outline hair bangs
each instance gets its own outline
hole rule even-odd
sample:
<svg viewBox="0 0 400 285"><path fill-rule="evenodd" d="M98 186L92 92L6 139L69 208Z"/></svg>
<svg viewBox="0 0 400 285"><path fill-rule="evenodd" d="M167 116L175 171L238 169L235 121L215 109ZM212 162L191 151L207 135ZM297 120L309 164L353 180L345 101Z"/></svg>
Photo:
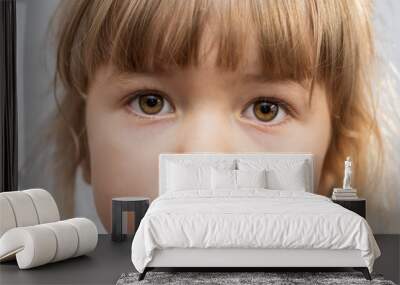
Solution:
<svg viewBox="0 0 400 285"><path fill-rule="evenodd" d="M89 30L91 40L87 40L86 52L87 66L92 67L91 74L95 71L99 64L110 62L121 72L155 72L177 67L197 66L207 54L202 52L203 39L210 34L212 38L212 44L217 47L216 67L229 71L235 71L243 66L248 53L256 53L263 74L268 80L288 79L300 81L312 76L316 51L312 44L312 30L310 16L303 1L210 1L206 0L170 1L117 1L113 3L104 2L99 4L108 7L104 9L95 9L99 14L93 16L93 21L101 21L91 26L99 28Z"/></svg>
<svg viewBox="0 0 400 285"><path fill-rule="evenodd" d="M217 47L216 66L221 69L235 71L243 67L249 53L256 54L264 77L271 80L290 80L301 81L318 76L318 80L330 86L352 86L360 58L369 51L368 47L356 47L361 42L359 38L371 37L358 32L346 29L362 22L364 8L350 3L345 5L338 1L253 1L231 0L227 1L189 0L184 1L176 0L137 0L135 1L84 1L85 4L75 6L76 11L72 11L79 19L64 19L70 23L70 36L63 45L72 47L61 57L79 59L65 68L68 81L73 81L74 74L68 74L68 69L85 69L87 85L101 64L112 63L119 72L154 72L176 67L198 66L207 54L202 52L201 46L206 36L211 35L212 45ZM353 10L360 12L348 18L348 5L354 5Z"/></svg>

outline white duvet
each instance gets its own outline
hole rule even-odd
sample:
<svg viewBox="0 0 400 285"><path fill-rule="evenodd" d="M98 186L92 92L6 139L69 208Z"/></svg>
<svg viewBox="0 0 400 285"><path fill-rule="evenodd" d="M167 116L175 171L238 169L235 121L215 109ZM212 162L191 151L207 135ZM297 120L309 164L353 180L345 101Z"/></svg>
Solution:
<svg viewBox="0 0 400 285"><path fill-rule="evenodd" d="M270 248L335 249L359 249L366 265L371 273L375 258L380 257L380 252L369 226L364 218L332 202L329 198L319 195L298 191L287 191L252 189L241 190L239 191L220 191L216 193L209 193L205 191L183 191L171 192L164 194L153 201L141 223L133 240L132 247L132 261L136 269L141 273L152 258L154 249L175 248Z"/></svg>

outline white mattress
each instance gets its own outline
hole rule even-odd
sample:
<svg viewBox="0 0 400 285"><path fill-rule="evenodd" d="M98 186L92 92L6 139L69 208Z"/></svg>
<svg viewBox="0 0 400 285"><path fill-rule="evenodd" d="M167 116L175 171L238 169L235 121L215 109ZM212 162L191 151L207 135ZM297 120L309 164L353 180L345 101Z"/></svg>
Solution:
<svg viewBox="0 0 400 285"><path fill-rule="evenodd" d="M194 190L189 191L167 192L154 200L142 221L132 242L132 261L136 269L141 273L153 257L155 249L182 248L212 248L299 249L334 249L359 250L366 266L372 271L374 260L381 254L373 236L372 231L364 218L332 202L326 197L306 192L251 189L236 191L227 190L218 193L218 195Z"/></svg>

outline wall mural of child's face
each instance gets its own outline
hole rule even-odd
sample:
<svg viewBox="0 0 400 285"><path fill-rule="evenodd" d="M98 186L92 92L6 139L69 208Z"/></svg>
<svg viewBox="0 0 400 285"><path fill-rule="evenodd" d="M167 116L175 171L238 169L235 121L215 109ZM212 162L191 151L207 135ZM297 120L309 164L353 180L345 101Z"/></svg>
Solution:
<svg viewBox="0 0 400 285"><path fill-rule="evenodd" d="M177 70L164 74L117 74L111 65L105 65L99 68L90 87L86 108L86 119L91 168L91 179L97 211L106 229L111 231L111 198L119 196L146 196L154 199L158 194L158 154L166 152L184 153L189 152L310 152L315 155L315 181L318 185L323 163L331 138L331 125L326 93L320 85L315 86L314 93L309 104L308 91L296 82L257 81L257 77L248 76L261 73L256 56L250 53L245 67L236 72L222 72L214 66L215 54L212 50L200 66Z"/></svg>

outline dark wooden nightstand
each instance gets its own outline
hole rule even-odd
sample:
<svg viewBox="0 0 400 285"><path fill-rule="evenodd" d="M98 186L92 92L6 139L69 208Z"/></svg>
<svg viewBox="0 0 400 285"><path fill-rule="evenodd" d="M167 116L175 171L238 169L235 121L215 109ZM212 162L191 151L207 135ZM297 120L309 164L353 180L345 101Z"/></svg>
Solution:
<svg viewBox="0 0 400 285"><path fill-rule="evenodd" d="M146 197L118 197L116 198L112 198L112 234L111 236L113 241L124 241L127 235L122 233L122 229L123 227L122 222L122 218L123 212L135 212L135 233L137 229L149 206L150 199Z"/></svg>
<svg viewBox="0 0 400 285"><path fill-rule="evenodd" d="M338 204L345 208L354 212L358 214L364 218L366 218L366 199L362 198L356 198L358 199L350 200L334 200L332 199L333 202Z"/></svg>

